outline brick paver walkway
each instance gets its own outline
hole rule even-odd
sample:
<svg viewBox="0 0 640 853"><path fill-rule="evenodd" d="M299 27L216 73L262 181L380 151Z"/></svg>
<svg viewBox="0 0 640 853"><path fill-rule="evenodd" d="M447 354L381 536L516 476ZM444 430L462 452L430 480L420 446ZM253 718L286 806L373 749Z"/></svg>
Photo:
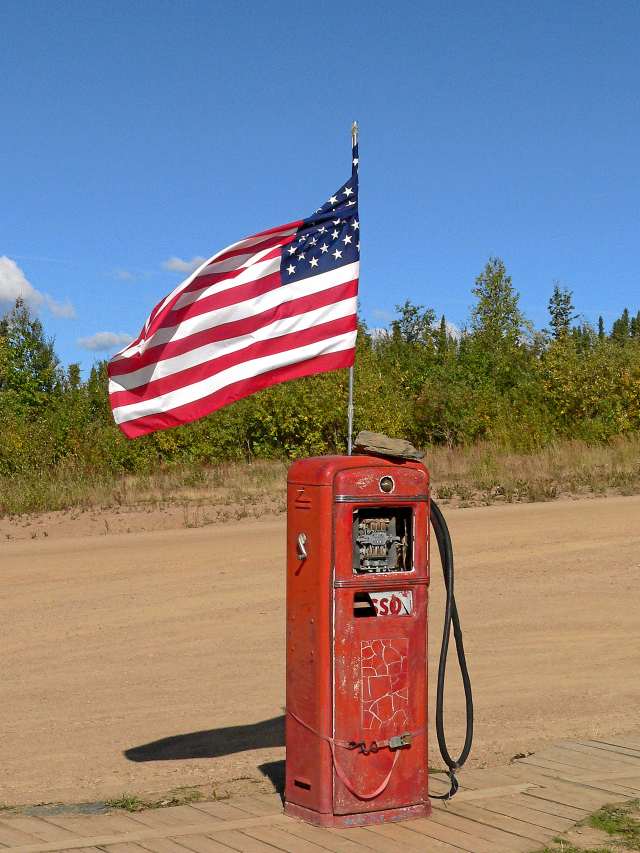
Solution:
<svg viewBox="0 0 640 853"><path fill-rule="evenodd" d="M282 815L281 799L275 794L191 804L130 814L119 811L94 815L61 814L38 817L0 812L0 848L9 848L11 853L51 853L58 851L121 853L208 853L238 851L269 853L275 850L296 853L375 851L386 853L417 851L424 853L524 853L543 847L548 841L603 804L640 797L640 734L634 738L562 742L500 770L471 770L461 773L462 791L447 805L435 802L432 818L365 828L329 830L311 827Z"/></svg>

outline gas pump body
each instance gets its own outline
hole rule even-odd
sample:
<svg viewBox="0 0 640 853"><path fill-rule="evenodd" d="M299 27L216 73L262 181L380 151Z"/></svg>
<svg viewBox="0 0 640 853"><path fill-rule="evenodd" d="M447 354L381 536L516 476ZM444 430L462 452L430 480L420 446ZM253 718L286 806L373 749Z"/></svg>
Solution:
<svg viewBox="0 0 640 853"><path fill-rule="evenodd" d="M287 542L287 684L285 813L321 826L355 826L429 815L427 748L427 610L429 575L429 475L423 464L368 456L329 456L299 460L289 468Z"/></svg>

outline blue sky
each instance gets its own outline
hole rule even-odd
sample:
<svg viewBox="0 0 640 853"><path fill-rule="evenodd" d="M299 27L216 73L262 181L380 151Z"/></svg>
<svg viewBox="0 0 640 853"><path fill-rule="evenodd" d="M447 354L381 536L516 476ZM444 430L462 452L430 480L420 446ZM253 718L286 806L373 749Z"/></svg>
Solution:
<svg viewBox="0 0 640 853"><path fill-rule="evenodd" d="M369 325L383 326L404 299L431 306L459 326L468 315L473 281L490 255L502 256L520 292L525 313L538 325L546 324L546 304L555 279L574 291L576 308L594 323L601 312L609 324L625 307L640 308L639 142L640 138L640 5L636 2L430 2L302 3L87 0L4 0L0 7L0 105L4 119L0 142L0 300L23 292L40 314L64 362L80 360L85 368L110 351L85 348L109 343L95 333L136 334L152 306L182 278L178 262L209 255L240 237L311 213L349 175L351 119L360 121L361 306Z"/></svg>

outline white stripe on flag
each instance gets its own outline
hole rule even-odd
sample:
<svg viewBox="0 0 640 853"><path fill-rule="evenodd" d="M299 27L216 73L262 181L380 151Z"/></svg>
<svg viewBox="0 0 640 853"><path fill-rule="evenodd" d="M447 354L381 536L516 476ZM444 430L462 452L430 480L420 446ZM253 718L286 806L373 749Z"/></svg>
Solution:
<svg viewBox="0 0 640 853"><path fill-rule="evenodd" d="M306 279L283 285L251 299L222 308L215 309L184 320L175 326L161 328L146 340L133 347L131 352L121 357L129 357L139 351L143 353L152 347L187 338L196 333L224 324L251 317L278 306L305 296L312 295L359 278L359 261Z"/></svg>
<svg viewBox="0 0 640 853"><path fill-rule="evenodd" d="M205 285L199 290L191 290L184 293L179 297L172 310L177 310L198 300L262 278L279 271L281 259L278 257L257 263L251 266L236 276L209 285Z"/></svg>
<svg viewBox="0 0 640 853"><path fill-rule="evenodd" d="M356 339L356 332L354 331L294 349L288 349L282 352L246 361L220 372L211 377L146 401L130 404L113 409L113 413L116 423L120 424L143 417L170 411L183 405L194 402L236 382L276 369L317 357L354 348Z"/></svg>
<svg viewBox="0 0 640 853"><path fill-rule="evenodd" d="M131 390L151 382L164 378L222 356L239 351L255 343L293 333L356 314L357 308L357 298L354 297L267 324L250 333L197 347L186 353L160 360L132 372L119 375L109 381L109 393L115 393L122 390Z"/></svg>
<svg viewBox="0 0 640 853"><path fill-rule="evenodd" d="M161 303L156 314L161 313L174 298L178 294L187 287L197 278L202 275L207 274L209 266L215 262L219 257L227 252L254 245L272 237L278 237L285 238L297 232L297 227L286 229L265 235L258 235L243 239L221 250L206 260L184 280L175 287ZM141 351L139 343L125 347L114 355L111 360L112 362L124 357L129 357ZM270 250L261 250L255 254L261 256ZM145 323L145 330L149 326L150 316Z"/></svg>

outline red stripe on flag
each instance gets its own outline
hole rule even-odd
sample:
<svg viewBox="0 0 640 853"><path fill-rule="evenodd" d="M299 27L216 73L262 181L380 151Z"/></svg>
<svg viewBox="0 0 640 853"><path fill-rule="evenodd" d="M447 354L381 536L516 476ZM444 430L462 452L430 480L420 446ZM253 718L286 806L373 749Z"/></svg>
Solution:
<svg viewBox="0 0 640 853"><path fill-rule="evenodd" d="M171 328L188 319L214 310L230 306L264 294L279 287L281 283L280 271L262 278L221 291L199 299L181 308L172 309L165 317L159 328Z"/></svg>
<svg viewBox="0 0 640 853"><path fill-rule="evenodd" d="M286 381L337 369L350 367L354 364L355 348L316 357L311 359L261 374L232 384L208 396L166 412L147 416L120 424L120 428L127 437L134 438L154 431L167 429L191 422L207 415L225 406L273 385Z"/></svg>
<svg viewBox="0 0 640 853"><path fill-rule="evenodd" d="M291 235L276 235L270 236L264 240L249 246L240 247L226 251L219 255L214 257L210 264L215 264L232 258L249 254L255 254L269 248L281 246L291 242L295 239L295 234Z"/></svg>
<svg viewBox="0 0 640 853"><path fill-rule="evenodd" d="M184 387L213 376L226 369L252 359L258 358L297 348L356 330L357 326L356 314L313 326L309 328L261 341L234 352L214 358L159 379L146 382L139 390L130 391L126 390L110 393L110 403L112 409L152 399L163 394L172 392Z"/></svg>
<svg viewBox="0 0 640 853"><path fill-rule="evenodd" d="M304 220L298 220L290 223L278 226L273 228L258 232L250 237L244 238L245 240L250 239L254 237L264 236L276 233L277 232L293 229L298 229L304 222Z"/></svg>
<svg viewBox="0 0 640 853"><path fill-rule="evenodd" d="M215 284L226 281L231 281L235 278L246 272L253 265L249 264L235 269L223 272L205 274L204 272L183 289L180 295L187 293L193 293L207 288ZM260 263L280 257L282 247L278 246L258 261Z"/></svg>
<svg viewBox="0 0 640 853"><path fill-rule="evenodd" d="M268 310L243 319L226 323L195 333L177 341L171 341L151 347L142 354L109 363L108 368L109 376L117 381L117 376L130 373L166 358L178 356L204 345L248 334L276 320L288 318L350 298L357 295L358 279L307 296L284 302Z"/></svg>

